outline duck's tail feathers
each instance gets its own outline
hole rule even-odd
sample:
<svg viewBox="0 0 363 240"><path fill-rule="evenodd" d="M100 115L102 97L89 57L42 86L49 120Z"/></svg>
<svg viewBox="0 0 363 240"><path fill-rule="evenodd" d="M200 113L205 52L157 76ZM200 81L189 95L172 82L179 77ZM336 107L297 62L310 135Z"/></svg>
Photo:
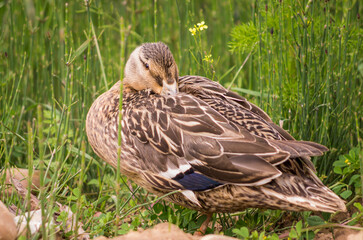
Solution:
<svg viewBox="0 0 363 240"><path fill-rule="evenodd" d="M273 140L269 140L269 141L272 145L276 146L282 150L287 152L290 153L290 157L293 158L299 157L316 156L321 156L324 152L328 151L328 148L320 144L314 142L306 141L299 141L291 140L283 141Z"/></svg>
<svg viewBox="0 0 363 240"><path fill-rule="evenodd" d="M275 179L270 183L262 187L261 191L268 196L273 198L272 202L276 202L278 204L286 206L284 209L294 211L310 211L333 212L341 211L345 212L346 210L345 202L341 199L332 191L321 183L321 182L316 176L316 179L303 178L299 176L287 174L283 174L283 175Z"/></svg>

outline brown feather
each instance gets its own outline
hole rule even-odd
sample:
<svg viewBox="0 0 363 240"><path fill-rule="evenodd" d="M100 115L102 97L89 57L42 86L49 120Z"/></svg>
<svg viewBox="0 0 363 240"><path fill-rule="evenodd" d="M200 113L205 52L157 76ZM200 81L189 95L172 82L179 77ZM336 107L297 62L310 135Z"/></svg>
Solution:
<svg viewBox="0 0 363 240"><path fill-rule="evenodd" d="M207 213L216 212L235 212L250 207L257 207L298 211L307 210L332 212L346 209L343 201L324 185L314 173L314 166L308 157L320 155L329 149L319 144L306 141L297 141L286 131L272 122L269 116L261 109L237 94L206 78L197 76L185 76L179 78L179 93L171 96L161 95L164 82L170 84L178 72L177 67L170 51L164 43L152 43L143 45L134 51L126 66L125 71L122 113L122 133L121 172L148 190L158 195L162 195L180 189L180 193L169 195L166 199L181 205ZM88 139L95 153L114 167L117 167L119 98L120 94L120 82L117 82L110 90L98 97L91 107L87 116L86 125ZM181 180L189 174L201 178L208 184L212 181L211 187L192 191ZM146 62L149 67L145 70Z"/></svg>

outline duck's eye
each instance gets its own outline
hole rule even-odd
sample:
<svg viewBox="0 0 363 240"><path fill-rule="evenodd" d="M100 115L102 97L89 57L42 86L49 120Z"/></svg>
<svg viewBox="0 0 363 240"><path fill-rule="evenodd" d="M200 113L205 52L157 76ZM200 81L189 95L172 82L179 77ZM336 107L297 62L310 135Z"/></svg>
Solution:
<svg viewBox="0 0 363 240"><path fill-rule="evenodd" d="M150 64L146 63L144 64L146 69L148 70L149 69L149 65Z"/></svg>

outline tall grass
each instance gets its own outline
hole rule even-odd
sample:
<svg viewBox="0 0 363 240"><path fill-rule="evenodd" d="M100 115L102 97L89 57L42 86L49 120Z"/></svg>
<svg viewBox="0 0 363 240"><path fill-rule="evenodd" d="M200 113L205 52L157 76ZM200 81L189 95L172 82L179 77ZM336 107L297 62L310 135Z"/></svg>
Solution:
<svg viewBox="0 0 363 240"><path fill-rule="evenodd" d="M123 178L115 183L115 172L95 155L87 142L85 131L85 120L87 112L94 99L122 77L125 60L134 48L143 42L162 41L169 45L178 64L181 75L190 74L207 75L241 93L265 109L276 122L282 120L284 128L289 130L296 138L317 141L330 147L332 151L316 161L319 173L330 176L326 182L333 182L332 165L339 155L358 145L358 131L362 131L362 39L362 21L357 16L362 15L362 7L358 1L250 1L101 1L63 1L16 0L0 2L0 77L1 81L0 100L0 167L2 172L11 167L17 167L40 170L42 178L38 196L40 200L44 219L51 221L56 200L70 206L77 217L92 234L117 234L130 229L125 225L118 230L111 227L117 216L122 217L138 204L152 201L156 199ZM156 207L146 206L131 221L131 227L151 225L158 221L171 218L170 208L156 204ZM210 28L200 34L200 45L196 44L188 29L203 19ZM14 196L1 195L1 200L8 204L15 203L22 211L28 209ZM174 220L182 224L182 218L191 219L197 215L191 211L180 210ZM202 61L207 54L211 54L214 61L208 64ZM43 235L50 235L55 230L42 228ZM191 231L197 227L187 224L183 227ZM95 212L102 212L101 217L94 217ZM164 210L170 214L160 218ZM0 182L4 190L4 176ZM228 52L232 45L235 53ZM115 200L115 188L119 202Z"/></svg>
<svg viewBox="0 0 363 240"><path fill-rule="evenodd" d="M353 146L357 146L359 141L356 123L354 119L355 114L361 115L362 99L361 95L362 83L362 72L358 70L358 66L362 66L361 20L359 18L359 11L361 7L357 1L276 1L256 3L253 18L250 24L245 23L236 27L232 32L231 48L238 54L242 52L245 56L258 40L258 44L254 49L254 58L249 62L250 70L246 75L242 75L241 79L248 79L248 83L240 80L235 88L239 92L239 87L243 86L256 89L267 97L259 97L259 102L272 116L275 121L283 121L283 126L291 132L296 138L315 141L328 146L332 150L316 163L320 173L329 174L332 170L332 163L337 159L337 155L346 152Z"/></svg>

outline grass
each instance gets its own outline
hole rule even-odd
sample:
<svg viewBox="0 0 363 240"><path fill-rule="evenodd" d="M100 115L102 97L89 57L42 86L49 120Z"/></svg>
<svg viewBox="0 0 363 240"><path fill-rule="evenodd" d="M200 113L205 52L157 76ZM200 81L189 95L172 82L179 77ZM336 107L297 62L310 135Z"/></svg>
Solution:
<svg viewBox="0 0 363 240"><path fill-rule="evenodd" d="M94 1L61 1L15 0L0 2L0 77L1 81L0 110L0 172L12 167L27 168L30 174L36 169L40 170L40 187L37 193L45 221L50 221L57 201L72 208L78 222L84 223L84 229L94 235L117 235L139 227L146 228L162 221L174 222L188 232L194 232L203 219L198 213L161 201L134 185L98 158L89 146L85 132L85 120L88 109L94 100L122 77L125 60L134 48L143 42L162 41L169 45L178 64L181 75L194 74L207 76L238 92L263 108L277 123L281 123L295 138L315 141L326 145L332 150L315 161L319 176L340 195L353 203L361 196L362 147L362 87L363 69L362 46L362 5L357 1L219 1ZM302 229L312 227L310 213L289 213L277 211L249 209L241 213L229 215L217 214L213 223L222 226L226 235L245 237L247 227L249 238L264 235L272 236L292 227L299 236L304 232L297 224L302 219ZM1 194L1 200L8 206L13 204L26 212L27 208L16 194L9 195ZM193 36L188 29L204 20L208 28ZM52 235L54 228L42 226L43 236ZM4 173L0 179L1 192L5 189ZM349 217L353 223L359 223L359 215ZM292 219L288 224L281 220L287 216ZM324 215L319 219L329 221L330 215ZM121 227L115 227L115 221L119 221Z"/></svg>

